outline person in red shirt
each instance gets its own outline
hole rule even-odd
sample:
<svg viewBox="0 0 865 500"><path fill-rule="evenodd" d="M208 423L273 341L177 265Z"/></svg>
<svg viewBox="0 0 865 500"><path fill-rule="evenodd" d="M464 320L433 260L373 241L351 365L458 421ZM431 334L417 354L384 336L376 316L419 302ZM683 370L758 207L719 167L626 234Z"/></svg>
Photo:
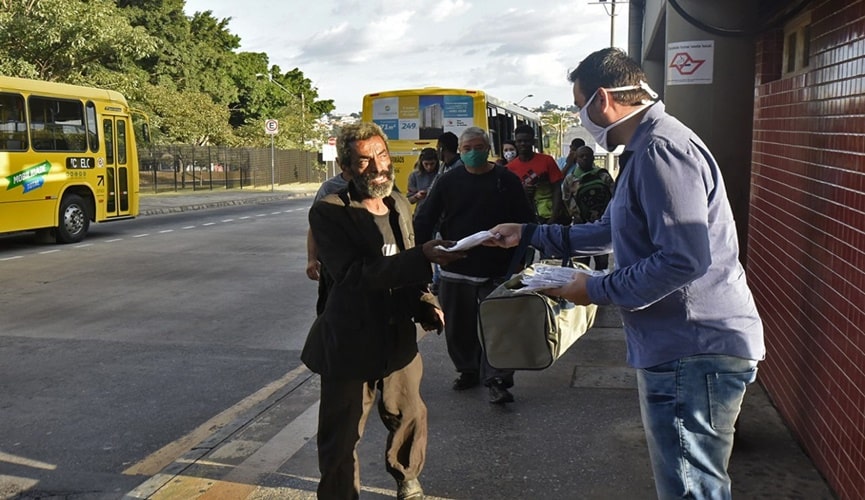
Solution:
<svg viewBox="0 0 865 500"><path fill-rule="evenodd" d="M515 130L515 140L518 156L507 163L506 167L520 178L527 196L534 206L538 220L541 224L558 222L561 214L561 183L564 177L555 160L552 156L534 151L535 140L534 129L528 125L520 125Z"/></svg>

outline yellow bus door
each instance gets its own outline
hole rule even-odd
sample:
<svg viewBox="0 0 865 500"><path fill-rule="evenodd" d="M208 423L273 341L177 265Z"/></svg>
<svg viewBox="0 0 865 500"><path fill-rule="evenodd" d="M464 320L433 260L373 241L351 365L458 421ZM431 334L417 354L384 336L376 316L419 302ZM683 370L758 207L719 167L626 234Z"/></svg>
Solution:
<svg viewBox="0 0 865 500"><path fill-rule="evenodd" d="M131 129L128 117L106 116L103 120L103 129L105 140L106 177L105 182L105 194L103 200L106 217L121 217L131 215L131 210L129 196L130 185L129 178L129 134Z"/></svg>

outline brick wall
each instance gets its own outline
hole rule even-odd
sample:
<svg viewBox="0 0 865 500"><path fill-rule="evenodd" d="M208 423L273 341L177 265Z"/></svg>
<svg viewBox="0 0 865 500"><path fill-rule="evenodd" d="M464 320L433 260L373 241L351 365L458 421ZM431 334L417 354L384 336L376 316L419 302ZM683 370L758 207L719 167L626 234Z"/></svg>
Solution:
<svg viewBox="0 0 865 500"><path fill-rule="evenodd" d="M865 495L865 1L825 0L812 3L812 30L809 68L802 74L782 76L783 35L776 31L758 40L748 262L749 280L765 323L768 354L760 369L760 379L791 429L840 498L859 499Z"/></svg>

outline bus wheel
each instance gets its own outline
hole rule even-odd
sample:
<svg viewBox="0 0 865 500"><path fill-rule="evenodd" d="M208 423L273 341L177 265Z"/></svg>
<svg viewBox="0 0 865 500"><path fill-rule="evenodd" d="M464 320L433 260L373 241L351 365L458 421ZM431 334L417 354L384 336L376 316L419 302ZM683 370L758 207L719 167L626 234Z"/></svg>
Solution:
<svg viewBox="0 0 865 500"><path fill-rule="evenodd" d="M89 228L90 220L87 213L84 199L77 195L71 194L64 197L61 203L59 213L59 225L57 228L57 241L60 243L76 243L82 241L86 235Z"/></svg>

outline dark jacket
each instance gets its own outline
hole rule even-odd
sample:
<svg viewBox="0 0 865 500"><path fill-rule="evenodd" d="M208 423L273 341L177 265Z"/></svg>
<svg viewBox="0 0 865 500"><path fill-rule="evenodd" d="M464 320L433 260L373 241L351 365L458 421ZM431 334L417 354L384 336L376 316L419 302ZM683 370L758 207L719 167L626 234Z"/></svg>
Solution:
<svg viewBox="0 0 865 500"><path fill-rule="evenodd" d="M389 208L389 219L399 251L395 256L383 256L382 251L384 240L372 214L362 204L351 182L347 189L327 196L312 206L309 216L310 228L318 246L319 258L332 279L323 313L314 321L301 356L302 361L313 371L325 378L364 380L379 379L407 365L417 354L416 329L413 321L430 322L436 303L432 295L424 292L432 277L430 262L424 256L420 247L415 247L409 204L404 195L396 192L384 199Z"/></svg>

